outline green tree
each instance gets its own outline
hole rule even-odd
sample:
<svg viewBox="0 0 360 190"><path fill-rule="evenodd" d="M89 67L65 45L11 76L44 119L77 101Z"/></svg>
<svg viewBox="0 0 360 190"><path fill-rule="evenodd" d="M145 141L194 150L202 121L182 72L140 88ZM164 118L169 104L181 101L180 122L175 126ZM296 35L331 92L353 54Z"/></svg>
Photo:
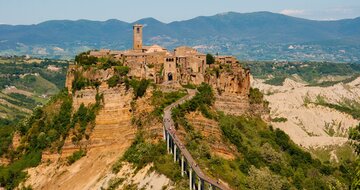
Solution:
<svg viewBox="0 0 360 190"><path fill-rule="evenodd" d="M117 66L116 65L115 70L117 73L118 74L121 76L126 76L129 72L130 68L127 66Z"/></svg>
<svg viewBox="0 0 360 190"><path fill-rule="evenodd" d="M354 128L351 129L349 135L349 139L352 140L352 145L353 145L358 156L359 156L360 152L360 124ZM355 190L356 189L360 189L360 158L358 157L356 161L357 167L355 168L355 172L353 178L351 186L351 189Z"/></svg>
<svg viewBox="0 0 360 190"><path fill-rule="evenodd" d="M80 65L95 65L97 63L98 59L96 57L92 56L90 56L88 52L85 52L81 53L75 57L75 62Z"/></svg>
<svg viewBox="0 0 360 190"><path fill-rule="evenodd" d="M207 54L206 56L206 60L207 64L214 64L215 63L215 59L213 55L211 54Z"/></svg>

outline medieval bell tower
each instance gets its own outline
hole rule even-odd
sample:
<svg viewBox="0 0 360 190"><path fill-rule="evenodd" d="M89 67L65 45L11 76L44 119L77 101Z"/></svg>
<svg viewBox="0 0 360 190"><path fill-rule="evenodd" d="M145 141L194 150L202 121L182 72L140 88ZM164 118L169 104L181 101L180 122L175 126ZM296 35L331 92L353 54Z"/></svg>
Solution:
<svg viewBox="0 0 360 190"><path fill-rule="evenodd" d="M143 25L135 24L133 27L133 49L136 50L142 50L142 31Z"/></svg>

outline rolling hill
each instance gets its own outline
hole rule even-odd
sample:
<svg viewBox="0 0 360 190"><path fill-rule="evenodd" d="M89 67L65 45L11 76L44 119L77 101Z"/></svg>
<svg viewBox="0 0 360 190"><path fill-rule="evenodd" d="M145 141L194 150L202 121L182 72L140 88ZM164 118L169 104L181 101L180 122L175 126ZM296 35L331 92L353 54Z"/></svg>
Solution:
<svg viewBox="0 0 360 190"><path fill-rule="evenodd" d="M347 61L346 57L355 62L359 59L358 51L360 44L360 18L331 21L319 21L297 18L279 14L267 12L243 13L230 12L211 16L201 16L188 20L163 23L153 18L144 18L133 23L129 23L113 19L105 21L99 21L79 20L75 21L63 20L48 21L34 25L0 25L0 50L2 55L15 54L27 54L47 56L72 56L82 50L103 48L120 49L130 48L132 41L132 24L137 23L145 25L144 36L145 43L162 45L170 49L179 45L200 46L204 51L215 52L220 51L237 55L241 53L247 59L272 59L276 57L282 58L281 54L291 53L287 52L289 44L304 45L306 47L298 48L298 52L307 53L306 49L311 47L321 51L322 55L331 54L340 50L346 50L345 56L335 59L335 61ZM267 51L281 48L278 52L272 51L275 55L264 53L266 57L261 56L261 50ZM251 54L251 51L260 51L258 54ZM324 60L334 61L325 56ZM286 57L290 59L291 55Z"/></svg>

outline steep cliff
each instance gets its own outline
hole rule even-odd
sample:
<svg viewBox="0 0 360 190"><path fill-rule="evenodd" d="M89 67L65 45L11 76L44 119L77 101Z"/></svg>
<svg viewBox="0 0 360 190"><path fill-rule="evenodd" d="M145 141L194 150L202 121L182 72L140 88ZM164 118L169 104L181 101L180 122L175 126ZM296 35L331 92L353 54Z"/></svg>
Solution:
<svg viewBox="0 0 360 190"><path fill-rule="evenodd" d="M209 84L214 90L215 96L216 96L215 107L219 110L223 111L228 114L240 115L245 113L249 111L249 104L250 82L250 71L241 67L241 65L237 64L215 64L210 66L205 76L205 82Z"/></svg>

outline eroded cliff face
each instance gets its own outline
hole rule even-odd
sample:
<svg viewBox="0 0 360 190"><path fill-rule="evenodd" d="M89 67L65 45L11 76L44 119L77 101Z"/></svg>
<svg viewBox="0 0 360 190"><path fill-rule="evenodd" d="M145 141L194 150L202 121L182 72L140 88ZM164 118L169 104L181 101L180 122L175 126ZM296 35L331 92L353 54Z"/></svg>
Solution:
<svg viewBox="0 0 360 190"><path fill-rule="evenodd" d="M114 75L114 70L113 68L103 69L99 69L96 67L92 67L86 68L75 65L69 65L68 71L67 73L65 87L69 89L68 90L70 94L73 92L73 83L75 79L76 75L81 76L89 81L93 82L97 82L105 87L106 83L106 81Z"/></svg>
<svg viewBox="0 0 360 190"><path fill-rule="evenodd" d="M234 159L235 157L234 152L236 152L236 148L232 145L223 141L221 129L216 121L206 118L199 112L193 112L186 115L187 119L194 128L196 130L201 133L202 136L205 137L206 141L210 144L210 148L212 153L225 159Z"/></svg>
<svg viewBox="0 0 360 190"><path fill-rule="evenodd" d="M86 138L74 143L72 138L76 136L76 131L71 129L68 137L67 137L60 153L55 153L47 151L43 151L42 164L37 167L27 170L30 176L24 185L30 185L35 189L99 189L106 187L109 177L113 176L111 172L111 168L118 158L122 156L134 139L138 127L146 126L144 128L154 141L162 138L162 125L161 121L150 114L154 109L154 105L151 104L151 98L154 89L150 86L142 98L134 99L134 93L131 88L127 87L123 84L110 88L106 82L115 74L114 68L102 69L94 67L84 68L73 65L69 67L66 83L69 92L73 99L73 103L72 107L74 112L83 104L88 107L95 104L98 97L102 94L101 107L96 116L95 125L85 131ZM226 71L223 70L218 76L216 73L193 78L187 76L189 81L196 81L196 84L203 82L209 83L213 87L216 98L215 108L230 114L241 114L248 110L249 104L248 98L249 92L249 72L238 65L230 65ZM187 117L197 130L210 140L211 150L217 155L226 159L230 159L234 158L232 149L227 143L222 141L220 128L215 121L207 119L198 113L191 113ZM86 150L87 155L71 165L66 164L66 158L81 149ZM80 76L92 85L81 89L73 89L74 80ZM175 87L164 84L164 91L172 91ZM142 79L152 77L146 73L140 73ZM177 83L176 89L183 88ZM130 70L129 75L134 72Z"/></svg>
<svg viewBox="0 0 360 190"><path fill-rule="evenodd" d="M210 70L205 76L205 82L211 85L214 91L216 98L215 104L215 108L222 111L227 114L236 115L240 115L248 112L250 107L249 103L250 83L250 70L242 68L239 64L228 64L226 65L217 65L211 66Z"/></svg>
<svg viewBox="0 0 360 190"><path fill-rule="evenodd" d="M133 100L133 93L131 89L126 89L125 85L120 85L110 89L104 81L112 76L112 69L106 70L91 70L82 73L92 80L102 81L100 85L97 89L92 87L77 91L72 94L73 98L73 110L77 110L81 104L88 106L96 103L96 95L101 94L103 95L101 108L97 114L94 127L90 130L85 132L89 136L76 143L72 141L73 132L71 130L63 145L61 153L52 153L44 151L42 159L43 163L37 167L28 170L30 178L24 184L30 185L35 189L99 189L104 184L99 184L98 180L109 173L111 173L111 167L116 160L122 155L131 144L136 132L136 127L131 123L133 112L131 104ZM66 164L66 158L81 148L87 151L86 157L82 158L70 166ZM70 67L66 84L71 93L71 85L74 78L74 72L78 71Z"/></svg>

